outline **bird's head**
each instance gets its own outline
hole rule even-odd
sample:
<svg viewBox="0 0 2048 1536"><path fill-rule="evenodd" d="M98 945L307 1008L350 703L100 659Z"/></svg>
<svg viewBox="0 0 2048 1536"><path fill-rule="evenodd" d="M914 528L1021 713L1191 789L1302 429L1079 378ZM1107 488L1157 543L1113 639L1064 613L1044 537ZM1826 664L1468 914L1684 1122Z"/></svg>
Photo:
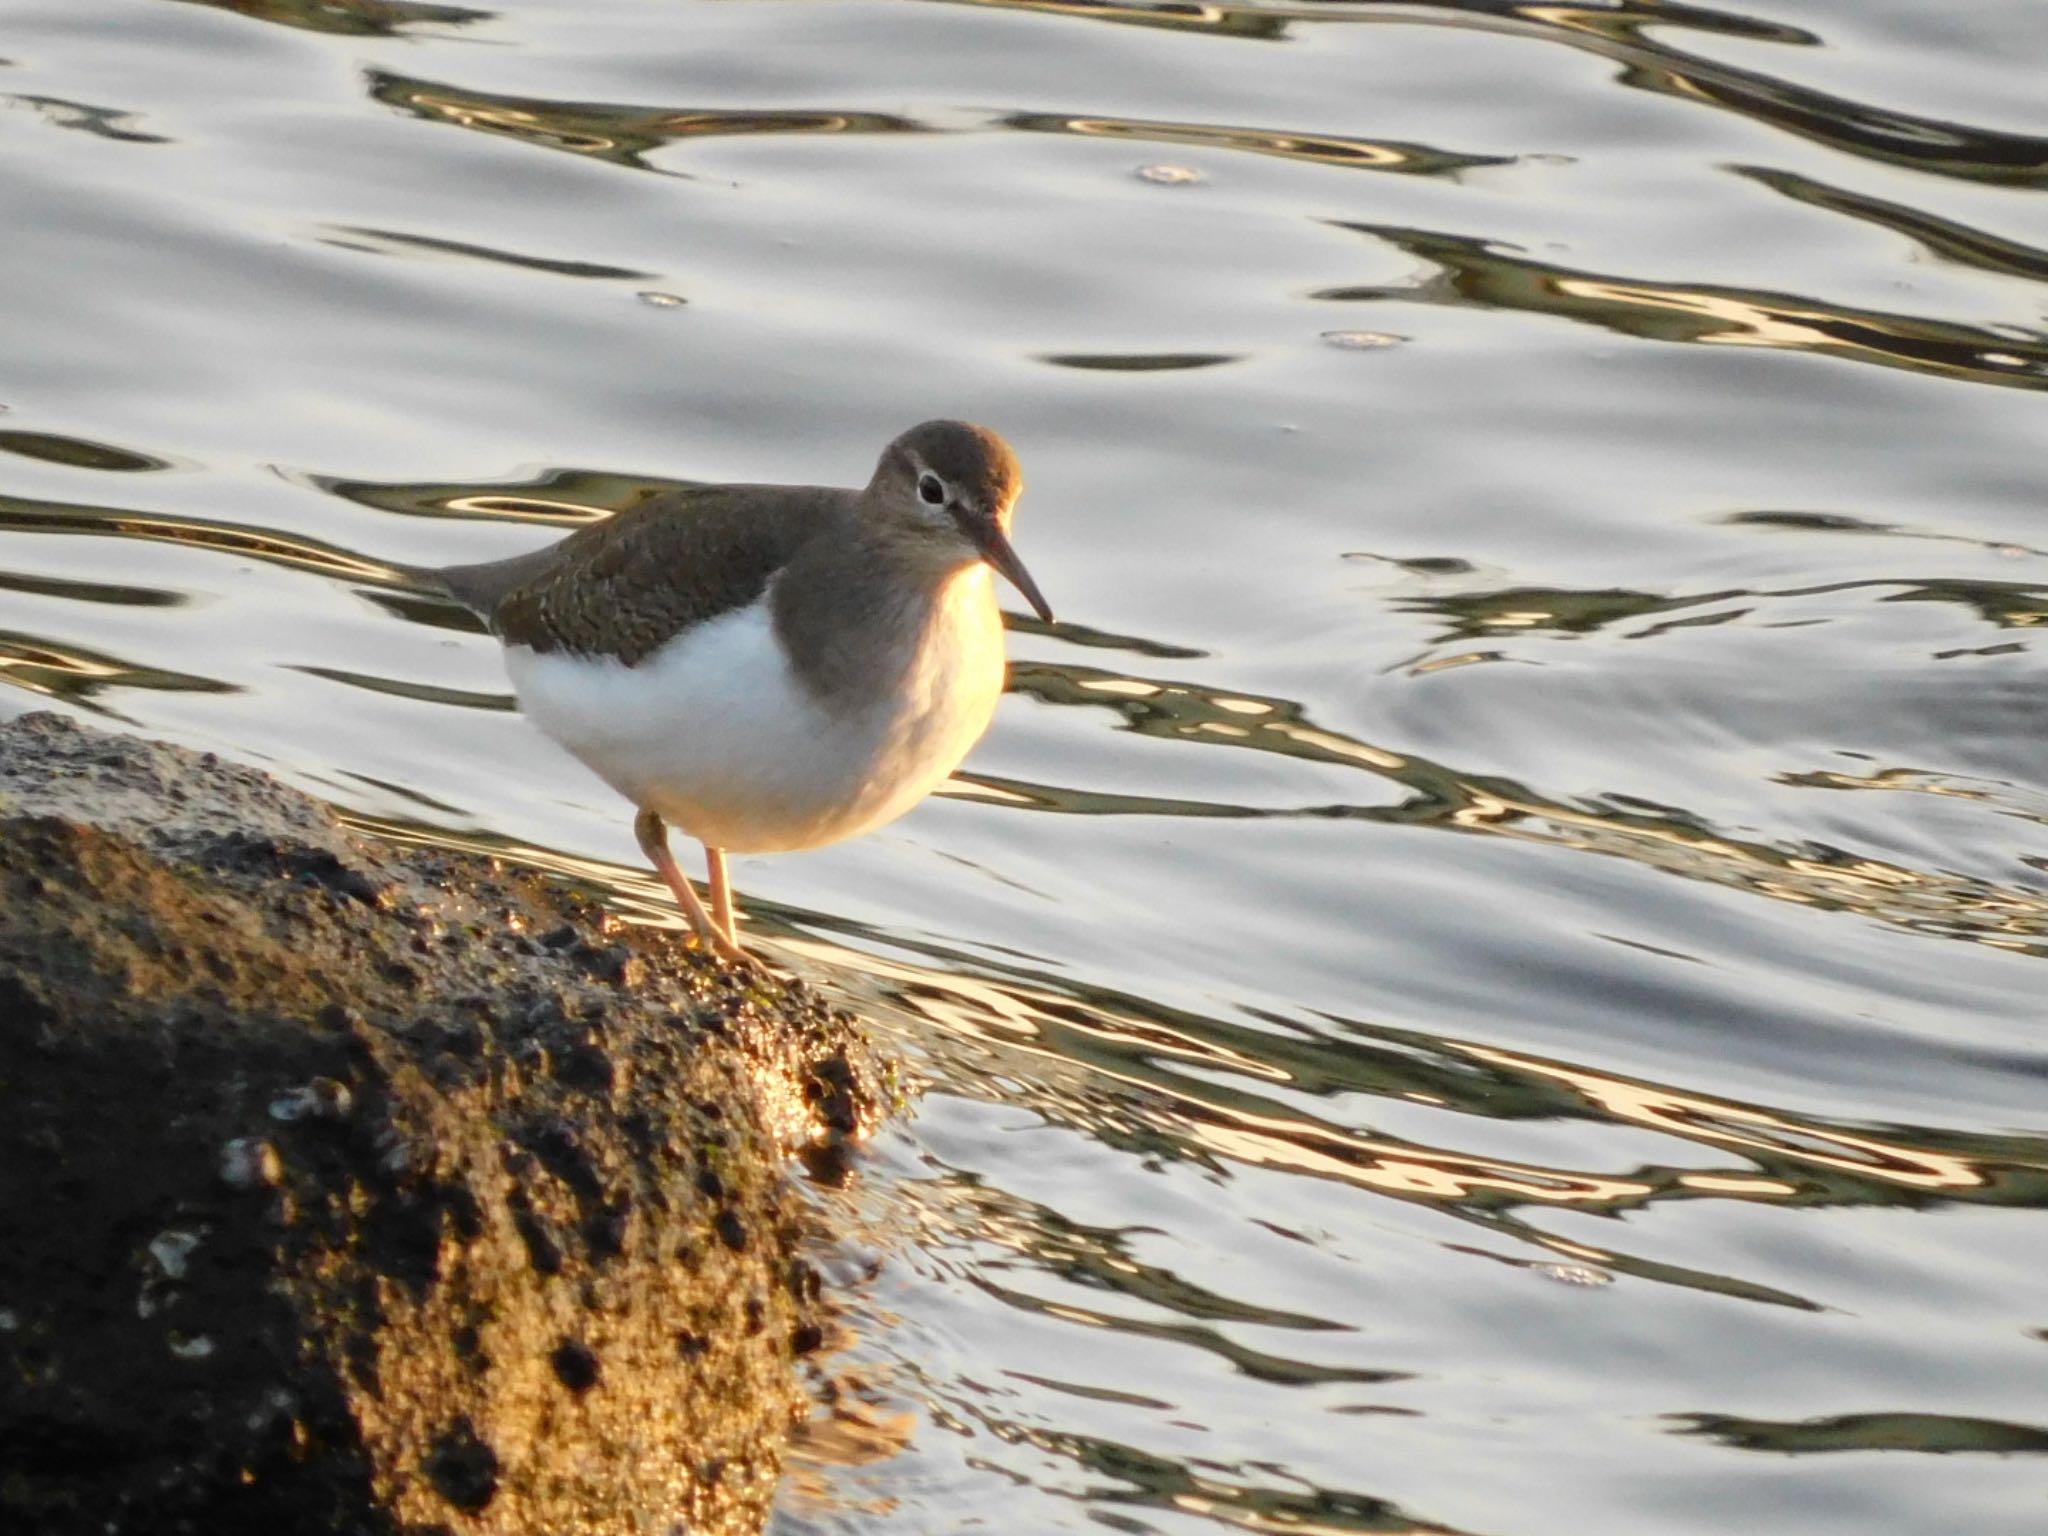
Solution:
<svg viewBox="0 0 2048 1536"><path fill-rule="evenodd" d="M982 560L1008 580L1047 624L1053 622L1052 611L1008 540L1013 507L1023 485L1016 456L1001 436L979 425L953 420L933 420L904 432L884 450L867 493L871 502L885 509L893 526L964 562Z"/></svg>

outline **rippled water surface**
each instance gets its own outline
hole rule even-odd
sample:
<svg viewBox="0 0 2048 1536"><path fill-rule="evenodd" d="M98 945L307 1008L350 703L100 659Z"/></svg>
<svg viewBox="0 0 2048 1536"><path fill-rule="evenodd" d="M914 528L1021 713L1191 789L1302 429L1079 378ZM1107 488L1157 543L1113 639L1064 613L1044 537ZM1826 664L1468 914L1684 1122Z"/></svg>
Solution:
<svg viewBox="0 0 2048 1536"><path fill-rule="evenodd" d="M0 708L56 704L263 763L382 826L503 848L601 881L655 912L620 802L513 714L492 645L382 565L489 558L683 479L859 481L895 430L938 413L990 422L1027 466L1017 542L1066 623L1013 620L1013 694L948 795L867 841L735 867L768 947L880 1018L929 1086L848 1189L817 1194L847 1225L848 1339L779 1518L786 1531L2038 1533L2048 1521L2048 678L2036 639L2048 615L2048 12L2031 0L1588 4L521 0L500 9L391 0L3 0L0 15Z"/></svg>

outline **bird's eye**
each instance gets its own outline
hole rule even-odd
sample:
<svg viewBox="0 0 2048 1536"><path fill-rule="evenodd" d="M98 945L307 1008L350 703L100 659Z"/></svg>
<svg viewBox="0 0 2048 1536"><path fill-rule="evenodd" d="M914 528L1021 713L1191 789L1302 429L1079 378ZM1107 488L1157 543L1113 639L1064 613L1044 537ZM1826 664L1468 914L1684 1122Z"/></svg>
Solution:
<svg viewBox="0 0 2048 1536"><path fill-rule="evenodd" d="M934 474L928 472L920 476L918 483L918 494L926 504L939 505L947 498L944 483Z"/></svg>

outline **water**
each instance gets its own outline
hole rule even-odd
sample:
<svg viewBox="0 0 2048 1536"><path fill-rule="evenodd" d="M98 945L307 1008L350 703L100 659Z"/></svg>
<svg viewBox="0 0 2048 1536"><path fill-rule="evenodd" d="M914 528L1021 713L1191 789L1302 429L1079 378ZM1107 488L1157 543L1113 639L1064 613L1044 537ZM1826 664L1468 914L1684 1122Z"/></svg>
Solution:
<svg viewBox="0 0 2048 1536"><path fill-rule="evenodd" d="M859 481L887 436L935 413L985 419L1016 442L1029 477L1017 542L1066 624L1013 623L1014 695L952 792L862 843L736 867L757 927L879 1019L928 1085L835 1209L849 1338L779 1522L786 1532L1265 1531L2035 1533L2045 1522L2048 974L2044 455L2048 440L2048 16L2031 4L1467 5L536 1L496 11L385 0L8 0L1 10L0 676L9 708L51 702L265 764L376 824L552 863L657 911L619 803L517 719L486 641L381 580L379 562L487 559L677 478Z"/></svg>

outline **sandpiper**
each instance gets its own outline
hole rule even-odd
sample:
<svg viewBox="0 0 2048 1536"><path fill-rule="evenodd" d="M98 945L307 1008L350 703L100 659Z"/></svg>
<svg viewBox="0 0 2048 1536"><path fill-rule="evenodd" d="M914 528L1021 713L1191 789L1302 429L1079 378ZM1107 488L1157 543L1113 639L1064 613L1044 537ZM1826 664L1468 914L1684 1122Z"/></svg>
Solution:
<svg viewBox="0 0 2048 1536"><path fill-rule="evenodd" d="M1048 624L1053 614L1007 538L1021 477L1013 451L994 431L943 419L909 429L886 447L865 490L775 485L711 485L672 492L526 555L427 573L490 624L525 715L634 804L637 840L705 942L730 959L741 959L724 854L818 847L872 830L903 814L947 777L989 725L1005 679L1003 631L990 570L1003 574ZM668 841L673 826L705 845L711 902L709 912L678 867Z"/></svg>

